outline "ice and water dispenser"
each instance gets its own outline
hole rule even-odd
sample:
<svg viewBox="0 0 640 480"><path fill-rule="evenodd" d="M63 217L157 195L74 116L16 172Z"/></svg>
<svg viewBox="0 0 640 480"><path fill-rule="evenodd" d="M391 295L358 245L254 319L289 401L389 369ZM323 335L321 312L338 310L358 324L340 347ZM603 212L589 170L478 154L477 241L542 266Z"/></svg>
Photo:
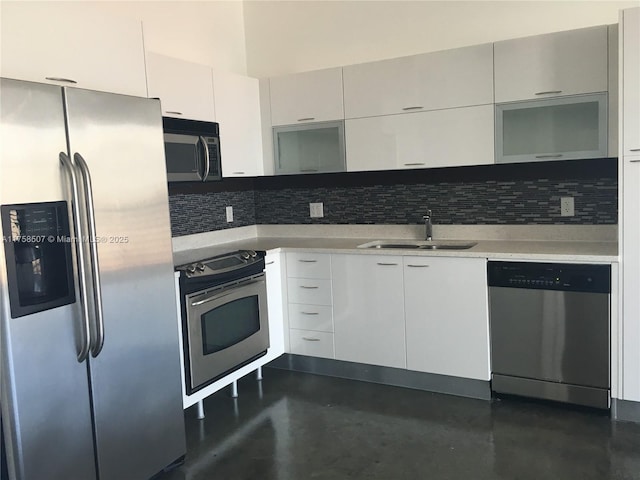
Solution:
<svg viewBox="0 0 640 480"><path fill-rule="evenodd" d="M0 207L6 261L11 317L15 318L69 304L75 302L71 241L67 203L63 201L53 202L11 205L4 205Z"/></svg>

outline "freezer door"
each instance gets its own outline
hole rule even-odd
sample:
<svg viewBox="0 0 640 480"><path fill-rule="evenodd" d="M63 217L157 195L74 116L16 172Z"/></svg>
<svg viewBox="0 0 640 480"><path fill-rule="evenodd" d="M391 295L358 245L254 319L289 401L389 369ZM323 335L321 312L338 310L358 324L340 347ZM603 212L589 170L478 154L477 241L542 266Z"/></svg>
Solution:
<svg viewBox="0 0 640 480"><path fill-rule="evenodd" d="M79 302L12 319L8 295L5 244L0 247L0 385L2 416L10 477L22 480L96 479L87 369L87 362L79 363L77 357L80 346L80 319ZM5 79L0 80L0 204L11 204L67 200L66 177L58 158L60 152L67 152L62 97L62 90L58 87ZM3 238L11 234L3 230Z"/></svg>
<svg viewBox="0 0 640 480"><path fill-rule="evenodd" d="M185 440L173 266L161 112L159 101L76 89L65 89L66 110L71 154L79 167L82 162L75 154L81 154L91 178L93 206L97 239L97 256L92 267L99 273L104 331L103 347L98 355L100 340L95 324L102 323L94 314L94 357L89 361L93 403L98 470L101 480L147 479L186 453Z"/></svg>

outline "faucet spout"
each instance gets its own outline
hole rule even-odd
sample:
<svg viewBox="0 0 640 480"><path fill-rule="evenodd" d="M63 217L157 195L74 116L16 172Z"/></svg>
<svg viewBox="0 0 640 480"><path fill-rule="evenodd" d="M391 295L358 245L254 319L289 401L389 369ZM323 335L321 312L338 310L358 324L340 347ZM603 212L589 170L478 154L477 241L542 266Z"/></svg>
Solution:
<svg viewBox="0 0 640 480"><path fill-rule="evenodd" d="M431 241L432 239L433 234L432 229L433 229L432 220L432 211L428 208L426 215L422 216L425 222L425 228L426 232L425 234L425 238L427 241Z"/></svg>

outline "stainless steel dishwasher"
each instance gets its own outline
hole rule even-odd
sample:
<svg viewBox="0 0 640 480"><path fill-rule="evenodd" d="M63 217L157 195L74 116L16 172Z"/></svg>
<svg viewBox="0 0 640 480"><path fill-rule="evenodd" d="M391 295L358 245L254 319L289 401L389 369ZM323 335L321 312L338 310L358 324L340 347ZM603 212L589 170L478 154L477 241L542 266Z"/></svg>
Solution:
<svg viewBox="0 0 640 480"><path fill-rule="evenodd" d="M551 400L608 409L610 403L610 306L611 276L609 265L559 264L554 263L490 262L488 264L488 277L491 337L492 390L496 392Z"/></svg>

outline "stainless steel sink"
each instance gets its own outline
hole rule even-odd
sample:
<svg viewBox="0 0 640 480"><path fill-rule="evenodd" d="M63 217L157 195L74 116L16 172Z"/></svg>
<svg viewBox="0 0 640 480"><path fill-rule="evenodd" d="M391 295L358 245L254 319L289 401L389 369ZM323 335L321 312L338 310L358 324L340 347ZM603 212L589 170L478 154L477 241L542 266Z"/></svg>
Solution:
<svg viewBox="0 0 640 480"><path fill-rule="evenodd" d="M361 245L357 248L391 249L428 250L464 250L469 249L477 245L477 242L447 241L432 241L410 242L404 243L396 241L381 241L379 240Z"/></svg>

